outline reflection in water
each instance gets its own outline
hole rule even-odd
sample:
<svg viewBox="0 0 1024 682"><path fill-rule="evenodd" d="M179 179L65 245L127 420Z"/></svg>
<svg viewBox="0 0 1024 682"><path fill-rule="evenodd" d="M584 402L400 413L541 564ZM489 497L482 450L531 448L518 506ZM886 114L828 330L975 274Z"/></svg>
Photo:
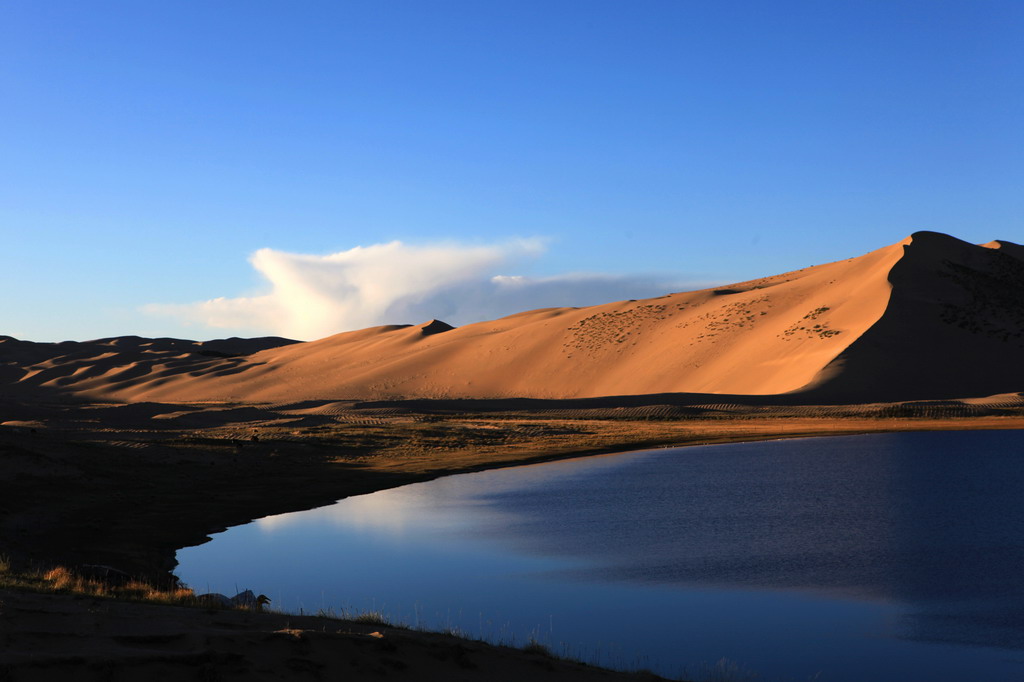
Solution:
<svg viewBox="0 0 1024 682"><path fill-rule="evenodd" d="M669 674L726 656L762 673L764 679L805 679L820 671L822 679L1024 679L1024 589L1017 579L1024 561L1024 507L1018 503L1024 484L1023 434L1019 432L957 432L812 439L655 451L464 475L353 498L322 509L273 517L226 532L206 546L182 550L180 575L189 583L229 591L236 584L272 591L279 606L383 608L411 624L460 628L474 635L506 640L534 636L605 663L651 667Z"/></svg>
<svg viewBox="0 0 1024 682"><path fill-rule="evenodd" d="M598 559L600 564L577 571L576 576L655 583L809 589L907 604L913 609L904 622L904 637L1024 648L1024 588L1018 580L1024 564L1024 451L1018 432L902 433L865 438L779 442L753 447L726 446L710 452L715 456L691 457L681 450L670 479L664 475L664 455L636 463L626 477L590 475L586 486L544 485L488 495L497 508L512 507L520 512L515 524L491 530L517 539L524 550L547 554L560 551ZM601 524L592 523L604 510L617 510Z"/></svg>

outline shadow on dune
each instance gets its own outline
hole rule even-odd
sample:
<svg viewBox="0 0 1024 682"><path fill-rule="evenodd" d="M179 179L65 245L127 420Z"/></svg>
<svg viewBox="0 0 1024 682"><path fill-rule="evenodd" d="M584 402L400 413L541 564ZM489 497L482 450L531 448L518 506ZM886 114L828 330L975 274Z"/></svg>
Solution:
<svg viewBox="0 0 1024 682"><path fill-rule="evenodd" d="M1024 260L1012 255L1014 249L980 247L939 233L915 233L902 258L889 273L892 292L887 309L881 318L825 368L812 384L793 395L808 403L829 404L920 400L992 395L1020 391L1024 386Z"/></svg>
<svg viewBox="0 0 1024 682"><path fill-rule="evenodd" d="M38 343L2 336L0 340L0 381L7 396L40 400L65 401L87 396L93 399L109 395L116 400L124 399L118 391L131 391L150 384L155 385L183 375L199 378L207 375L222 376L240 373L260 365L247 361L248 356L259 351L299 342L277 337L249 339L227 339L203 342L166 338L152 339L130 336L80 342Z"/></svg>

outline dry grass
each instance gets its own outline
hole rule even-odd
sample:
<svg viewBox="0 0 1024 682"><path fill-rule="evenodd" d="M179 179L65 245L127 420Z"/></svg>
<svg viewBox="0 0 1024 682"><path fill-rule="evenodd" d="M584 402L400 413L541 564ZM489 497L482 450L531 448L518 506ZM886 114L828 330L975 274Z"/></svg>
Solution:
<svg viewBox="0 0 1024 682"><path fill-rule="evenodd" d="M754 682L761 678L758 674L726 658L722 658L713 665L703 664L697 682Z"/></svg>
<svg viewBox="0 0 1024 682"><path fill-rule="evenodd" d="M524 652L546 657L552 658L556 657L549 647L533 638L521 648Z"/></svg>
<svg viewBox="0 0 1024 682"><path fill-rule="evenodd" d="M775 410L732 416L667 420L655 419L607 419L445 415L425 424L404 422L398 418L369 454L337 461L357 462L369 472L428 476L602 453L614 453L651 448L800 437L846 435L897 431L1022 428L1024 421L1020 415L961 418L928 418L911 415L898 415L880 410L861 417L854 413L833 416L823 407L820 414L776 416ZM326 429L323 436L329 443L340 430ZM346 436L351 438L354 428Z"/></svg>
<svg viewBox="0 0 1024 682"><path fill-rule="evenodd" d="M164 588L139 580L130 580L121 584L82 576L63 566L56 566L45 570L33 571L20 571L6 570L0 571L0 589L7 589L48 594L75 595L144 603L193 607L207 610L229 608L240 611L265 611L263 607L244 605L228 607L198 597L191 588L184 586ZM408 629L404 625L392 623L384 613L376 610L364 611L352 611L344 610L339 614L330 609L321 609L316 615L322 618L391 628Z"/></svg>
<svg viewBox="0 0 1024 682"><path fill-rule="evenodd" d="M140 602L189 606L198 606L194 592L190 588L179 586L164 588L138 580L132 580L119 584L82 576L63 566L57 566L47 570L35 571L12 571L7 563L7 570L0 570L0 588L57 594L66 594Z"/></svg>
<svg viewBox="0 0 1024 682"><path fill-rule="evenodd" d="M392 625L390 621L382 612L376 611L367 611L345 617L346 619L357 623L369 625L390 626Z"/></svg>

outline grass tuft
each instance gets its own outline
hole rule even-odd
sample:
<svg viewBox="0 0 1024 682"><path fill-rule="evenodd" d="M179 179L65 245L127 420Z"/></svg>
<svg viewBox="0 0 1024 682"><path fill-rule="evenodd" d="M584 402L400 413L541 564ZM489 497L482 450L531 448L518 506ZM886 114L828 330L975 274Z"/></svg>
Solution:
<svg viewBox="0 0 1024 682"><path fill-rule="evenodd" d="M701 669L699 678L699 682L753 682L761 677L756 673L744 668L737 663L723 657L711 666L704 664Z"/></svg>
<svg viewBox="0 0 1024 682"><path fill-rule="evenodd" d="M46 593L71 594L94 597L121 599L131 601L190 606L198 605L193 592L190 588L179 586L164 588L138 580L132 580L122 585L94 578L81 576L64 566L58 566L45 570L15 572L5 560L0 566L0 587Z"/></svg>
<svg viewBox="0 0 1024 682"><path fill-rule="evenodd" d="M348 616L348 619L357 623L371 625L388 626L392 625L390 621L381 611L368 611Z"/></svg>
<svg viewBox="0 0 1024 682"><path fill-rule="evenodd" d="M532 640L522 647L523 652L554 658L555 656L552 652L546 645L535 640Z"/></svg>

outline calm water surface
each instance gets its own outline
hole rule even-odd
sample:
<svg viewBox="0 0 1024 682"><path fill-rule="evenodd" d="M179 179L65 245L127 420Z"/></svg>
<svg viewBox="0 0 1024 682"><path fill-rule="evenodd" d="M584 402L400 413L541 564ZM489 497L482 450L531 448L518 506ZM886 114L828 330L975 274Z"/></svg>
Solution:
<svg viewBox="0 0 1024 682"><path fill-rule="evenodd" d="M179 577L197 589L229 593L248 587L270 595L276 607L291 610L381 610L394 621L431 628L455 628L471 636L521 644L534 637L555 651L603 664L698 677L702 666L724 659L767 680L859 681L863 680L1024 681L1024 431L893 434L794 440L650 451L461 475L352 498L324 508L266 518L217 535L211 543L179 551Z"/></svg>

